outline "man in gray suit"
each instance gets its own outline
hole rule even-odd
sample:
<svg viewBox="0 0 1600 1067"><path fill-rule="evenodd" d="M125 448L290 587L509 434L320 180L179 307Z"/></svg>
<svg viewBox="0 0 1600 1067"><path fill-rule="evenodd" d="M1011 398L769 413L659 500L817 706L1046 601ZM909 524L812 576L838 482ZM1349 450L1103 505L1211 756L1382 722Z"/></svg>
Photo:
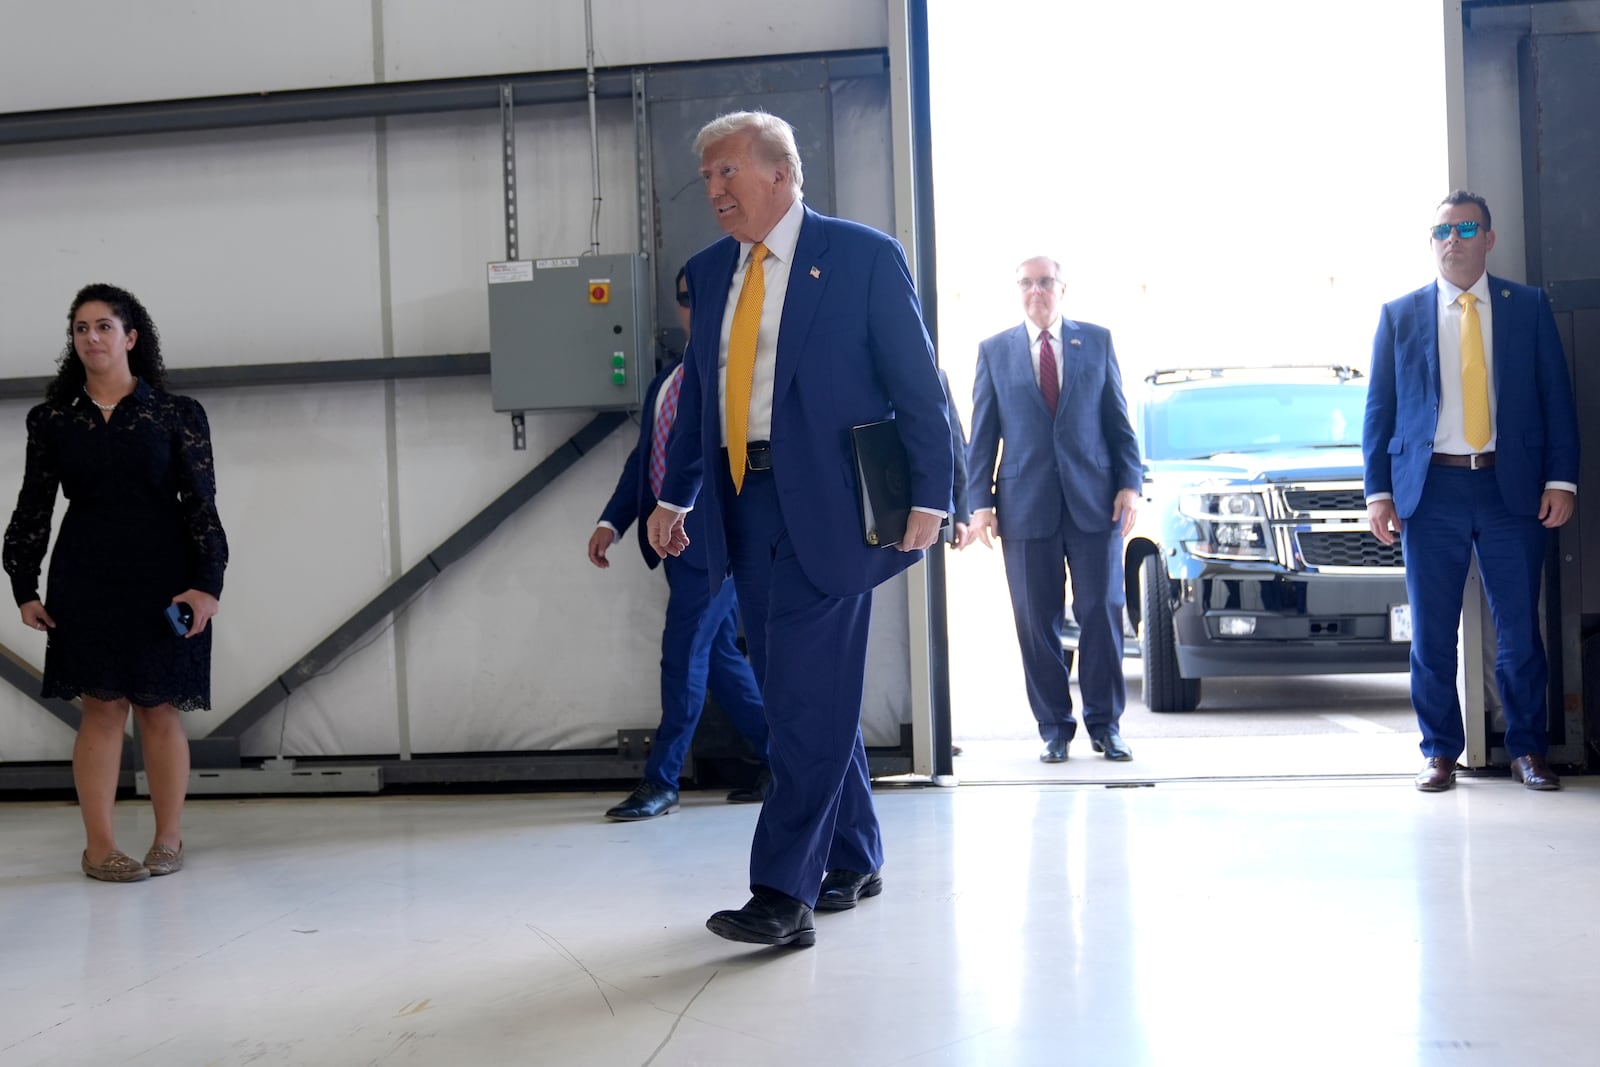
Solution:
<svg viewBox="0 0 1600 1067"><path fill-rule="evenodd" d="M972 436L968 454L973 533L988 546L1000 535L1030 705L1046 746L1039 759L1050 764L1065 761L1076 727L1061 636L1065 610L1064 583L1070 568L1074 616L1081 629L1078 656L1084 722L1096 750L1114 761L1133 758L1118 729L1127 694L1122 672L1124 591L1123 539L1131 528L1142 487L1142 467L1110 335L1103 327L1063 319L1058 308L1064 291L1058 261L1042 256L1027 259L1016 269L1025 322L980 343L975 379Z"/></svg>

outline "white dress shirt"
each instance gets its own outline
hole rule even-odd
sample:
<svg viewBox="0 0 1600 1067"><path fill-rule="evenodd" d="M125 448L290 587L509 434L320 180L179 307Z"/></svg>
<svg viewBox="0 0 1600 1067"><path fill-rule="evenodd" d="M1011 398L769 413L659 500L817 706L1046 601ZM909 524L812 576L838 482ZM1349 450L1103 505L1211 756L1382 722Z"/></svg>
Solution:
<svg viewBox="0 0 1600 1067"><path fill-rule="evenodd" d="M1494 452L1496 445L1495 415L1496 407L1492 321L1493 317L1488 280L1486 272L1467 290L1460 289L1442 277L1438 279L1437 315L1439 350L1439 411L1433 441L1434 452L1461 455L1477 451L1466 440L1464 426L1461 338L1462 309L1457 302L1463 290L1474 295L1481 328L1489 397L1491 437L1481 452Z"/></svg>
<svg viewBox="0 0 1600 1067"><path fill-rule="evenodd" d="M764 290L761 319L758 334L746 433L747 442L770 440L777 342L794 254L804 213L802 201L797 199L762 242L769 252L762 263ZM726 404L720 399L725 397L729 345L734 318L754 243L741 242L739 258L726 299L720 336L717 386L718 412L721 425L720 442L726 447Z"/></svg>

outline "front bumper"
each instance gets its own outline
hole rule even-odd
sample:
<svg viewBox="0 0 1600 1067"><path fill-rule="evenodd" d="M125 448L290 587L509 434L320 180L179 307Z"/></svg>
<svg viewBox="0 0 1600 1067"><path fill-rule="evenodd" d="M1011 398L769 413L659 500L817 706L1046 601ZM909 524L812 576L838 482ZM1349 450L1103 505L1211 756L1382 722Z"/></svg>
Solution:
<svg viewBox="0 0 1600 1067"><path fill-rule="evenodd" d="M1229 676L1391 672L1408 670L1410 642L1390 640L1390 607L1408 602L1403 574L1287 574L1278 569L1209 562L1196 576L1183 579L1174 618L1180 675L1189 678ZM1249 619L1249 635L1224 635L1223 619Z"/></svg>

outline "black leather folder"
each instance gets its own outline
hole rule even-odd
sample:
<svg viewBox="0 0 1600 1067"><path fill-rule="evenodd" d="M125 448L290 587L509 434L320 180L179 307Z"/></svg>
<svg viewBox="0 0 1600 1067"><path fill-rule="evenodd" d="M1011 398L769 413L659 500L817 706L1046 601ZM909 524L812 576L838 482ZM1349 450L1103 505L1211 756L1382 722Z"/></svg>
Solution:
<svg viewBox="0 0 1600 1067"><path fill-rule="evenodd" d="M850 432L857 469L863 542L870 547L888 547L896 545L903 539L911 506L911 476L908 456L894 419L853 426Z"/></svg>

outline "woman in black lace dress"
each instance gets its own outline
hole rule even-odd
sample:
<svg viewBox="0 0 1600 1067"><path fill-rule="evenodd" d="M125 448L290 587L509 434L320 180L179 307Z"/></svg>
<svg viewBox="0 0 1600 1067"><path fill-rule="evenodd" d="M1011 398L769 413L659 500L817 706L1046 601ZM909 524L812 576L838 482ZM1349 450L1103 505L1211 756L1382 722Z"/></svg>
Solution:
<svg viewBox="0 0 1600 1067"><path fill-rule="evenodd" d="M143 306L129 292L107 285L90 285L78 293L69 316L69 339L44 402L29 411L25 477L4 542L4 562L24 624L48 633L43 682L44 697L81 698L82 716L73 753L74 778L87 838L81 869L92 878L122 883L175 872L183 866L181 819L189 772L189 747L178 711L209 707L211 630L227 560L227 545L214 503L215 482L208 424L199 402L163 392L164 369L156 330ZM130 706L138 724L155 816L155 839L142 864L117 849L113 821L124 730ZM58 486L70 501L50 561L45 604L38 589ZM192 610L192 620L181 637L165 611L176 603Z"/></svg>

